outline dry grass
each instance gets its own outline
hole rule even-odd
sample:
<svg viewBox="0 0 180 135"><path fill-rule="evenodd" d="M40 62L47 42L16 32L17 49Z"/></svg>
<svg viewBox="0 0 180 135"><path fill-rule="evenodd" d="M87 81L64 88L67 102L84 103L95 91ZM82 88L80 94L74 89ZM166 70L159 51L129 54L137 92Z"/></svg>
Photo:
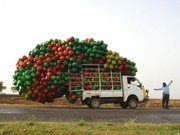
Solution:
<svg viewBox="0 0 180 135"><path fill-rule="evenodd" d="M151 100L147 103L143 103L138 106L142 107L151 108L151 107L155 108L153 107L161 107L162 105L162 100L160 99L149 99ZM170 99L169 103L169 107L180 107L180 100L174 99Z"/></svg>
<svg viewBox="0 0 180 135"><path fill-rule="evenodd" d="M78 102L74 104L70 104L64 97L62 98L56 99L54 102L50 103L41 104L41 103L30 101L25 100L24 98L17 95L4 95L0 94L0 103L1 105L5 104L4 105L8 104L13 105L55 105L71 107L84 106L84 104L83 106L79 100ZM145 103L139 104L139 107L149 108L154 107L161 107L161 99L149 99L151 100L147 103ZM172 107L180 107L180 100L170 99L169 106ZM109 104L105 104L107 105L102 105L102 107L119 107L119 105Z"/></svg>

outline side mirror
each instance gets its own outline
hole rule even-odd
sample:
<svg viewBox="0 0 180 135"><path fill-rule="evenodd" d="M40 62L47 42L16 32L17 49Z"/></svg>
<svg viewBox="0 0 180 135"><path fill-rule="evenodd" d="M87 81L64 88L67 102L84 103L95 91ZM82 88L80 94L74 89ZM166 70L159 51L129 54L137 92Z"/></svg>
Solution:
<svg viewBox="0 0 180 135"><path fill-rule="evenodd" d="M139 84L138 87L142 88L142 84Z"/></svg>

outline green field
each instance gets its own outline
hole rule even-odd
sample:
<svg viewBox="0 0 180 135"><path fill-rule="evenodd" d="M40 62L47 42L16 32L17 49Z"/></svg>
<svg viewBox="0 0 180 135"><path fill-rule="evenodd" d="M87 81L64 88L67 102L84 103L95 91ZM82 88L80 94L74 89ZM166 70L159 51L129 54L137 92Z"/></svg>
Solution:
<svg viewBox="0 0 180 135"><path fill-rule="evenodd" d="M31 119L25 122L0 122L0 135L141 135L180 135L180 124L143 124L137 123L133 120L131 120L125 123L108 123L110 122L102 123L90 123L83 120L81 120L78 122L61 123L55 122L39 122L34 119L31 118Z"/></svg>

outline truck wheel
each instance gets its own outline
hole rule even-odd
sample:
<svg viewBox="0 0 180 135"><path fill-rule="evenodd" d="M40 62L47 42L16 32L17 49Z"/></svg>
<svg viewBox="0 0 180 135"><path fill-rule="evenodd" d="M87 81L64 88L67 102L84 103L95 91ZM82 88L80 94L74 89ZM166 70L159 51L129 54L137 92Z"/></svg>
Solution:
<svg viewBox="0 0 180 135"><path fill-rule="evenodd" d="M100 104L100 102L98 98L93 98L92 100L91 98L90 105L92 108L99 108Z"/></svg>
<svg viewBox="0 0 180 135"><path fill-rule="evenodd" d="M132 109L133 109L137 108L138 104L138 103L137 99L133 98L128 101L128 106Z"/></svg>
<svg viewBox="0 0 180 135"><path fill-rule="evenodd" d="M123 109L126 109L128 106L127 102L121 102L120 105Z"/></svg>

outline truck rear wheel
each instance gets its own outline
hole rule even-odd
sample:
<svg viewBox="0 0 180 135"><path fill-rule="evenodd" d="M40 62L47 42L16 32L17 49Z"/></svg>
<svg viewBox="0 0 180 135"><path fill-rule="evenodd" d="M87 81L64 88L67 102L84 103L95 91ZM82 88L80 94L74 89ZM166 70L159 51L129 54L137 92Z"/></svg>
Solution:
<svg viewBox="0 0 180 135"><path fill-rule="evenodd" d="M123 109L126 109L128 106L127 102L121 102L120 105Z"/></svg>
<svg viewBox="0 0 180 135"><path fill-rule="evenodd" d="M128 102L128 106L132 109L133 109L137 108L138 104L138 103L137 99L133 98L131 98Z"/></svg>
<svg viewBox="0 0 180 135"><path fill-rule="evenodd" d="M90 106L93 108L99 108L100 104L100 102L98 98L92 98L90 102Z"/></svg>

